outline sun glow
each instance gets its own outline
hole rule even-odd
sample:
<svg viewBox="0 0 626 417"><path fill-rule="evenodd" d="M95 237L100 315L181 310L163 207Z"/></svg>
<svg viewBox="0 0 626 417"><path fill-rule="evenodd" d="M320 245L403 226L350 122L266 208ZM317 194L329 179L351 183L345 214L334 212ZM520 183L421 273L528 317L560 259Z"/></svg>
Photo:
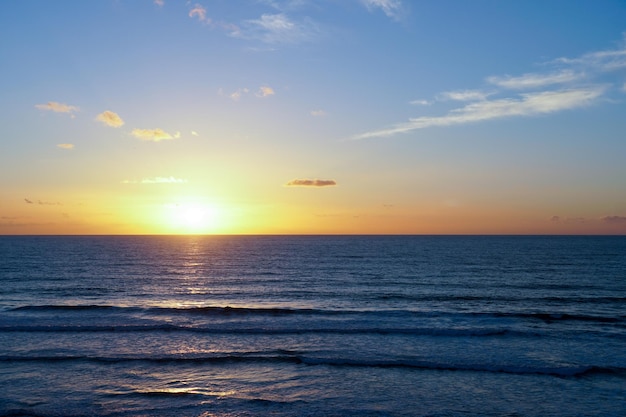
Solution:
<svg viewBox="0 0 626 417"><path fill-rule="evenodd" d="M167 220L167 224L171 230L177 233L195 234L210 233L215 231L219 226L219 210L213 205L201 203L180 203L168 205L166 213Z"/></svg>

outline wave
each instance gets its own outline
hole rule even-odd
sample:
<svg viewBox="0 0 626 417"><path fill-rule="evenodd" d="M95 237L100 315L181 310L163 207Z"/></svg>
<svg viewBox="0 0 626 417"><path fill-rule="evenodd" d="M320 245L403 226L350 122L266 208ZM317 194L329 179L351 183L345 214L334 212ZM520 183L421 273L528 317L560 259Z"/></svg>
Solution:
<svg viewBox="0 0 626 417"><path fill-rule="evenodd" d="M160 315L166 314L175 315L180 314L184 315L247 316L254 315L287 316L292 315L315 316L353 316L357 315L364 316L388 317L405 316L414 318L427 317L475 317L525 319L538 320L550 323L560 321L576 321L606 323L617 323L626 321L626 315L609 316L548 312L463 312L414 311L408 310L337 310L306 308L265 307L241 307L219 306L183 307L149 307L98 305L28 305L11 308L8 312L99 312L140 313Z"/></svg>
<svg viewBox="0 0 626 417"><path fill-rule="evenodd" d="M501 373L523 375L531 374L564 377L577 377L599 375L611 375L626 378L626 367L587 365L577 365L556 367L548 366L530 366L500 365L473 363L453 363L433 362L418 360L369 360L338 358L311 357L287 352L274 352L274 354L261 354L254 352L253 354L239 353L227 354L219 356L163 356L159 357L139 356L119 356L115 357L97 356L0 356L0 363L15 362L55 363L62 362L86 362L102 364L121 364L137 362L159 365L202 365L262 363L271 364L288 364L308 366L321 366L344 367L379 368L417 369L439 371Z"/></svg>
<svg viewBox="0 0 626 417"><path fill-rule="evenodd" d="M382 326L360 327L285 327L281 328L239 327L198 327L169 324L148 324L146 325L22 325L0 326L0 333L19 332L68 333L111 332L119 333L128 332L152 332L156 331L202 333L208 334L258 335L325 334L358 335L376 334L382 335L435 336L468 337L515 336L529 336L534 337L541 336L540 332L527 332L495 327L471 328L410 327L395 328Z"/></svg>

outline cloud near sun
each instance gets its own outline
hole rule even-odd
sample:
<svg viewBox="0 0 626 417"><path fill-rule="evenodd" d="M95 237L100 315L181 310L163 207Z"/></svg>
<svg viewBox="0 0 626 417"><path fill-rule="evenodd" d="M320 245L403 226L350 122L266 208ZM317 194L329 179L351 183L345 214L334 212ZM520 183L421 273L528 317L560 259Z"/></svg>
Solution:
<svg viewBox="0 0 626 417"><path fill-rule="evenodd" d="M175 137L159 128L154 129L133 129L131 133L134 136L144 141L151 141L158 142L164 140L170 140L175 138Z"/></svg>
<svg viewBox="0 0 626 417"><path fill-rule="evenodd" d="M392 136L425 128L450 126L505 118L535 116L542 115L591 106L604 99L608 99L607 94L612 91L626 92L626 88L600 80L603 75L612 72L626 69L626 38L621 48L613 50L591 52L576 58L560 58L545 64L554 68L546 72L528 73L517 76L492 76L484 78L490 87L484 91L479 89L443 92L436 95L434 100L413 100L411 104L428 104L446 102L466 102L462 106L450 109L444 114L411 118L406 122L393 125L389 127L354 135L352 139L361 139Z"/></svg>
<svg viewBox="0 0 626 417"><path fill-rule="evenodd" d="M45 104L39 104L35 105L36 108L42 110L47 111L51 111L61 113L67 113L72 114L79 111L78 107L62 103L56 102L49 102Z"/></svg>
<svg viewBox="0 0 626 417"><path fill-rule="evenodd" d="M285 186L290 187L317 187L336 186L337 184L335 180L331 180L309 179L295 179L288 182Z"/></svg>
<svg viewBox="0 0 626 417"><path fill-rule="evenodd" d="M117 113L107 110L97 116L96 119L101 122L108 126L117 128L122 126L125 123Z"/></svg>

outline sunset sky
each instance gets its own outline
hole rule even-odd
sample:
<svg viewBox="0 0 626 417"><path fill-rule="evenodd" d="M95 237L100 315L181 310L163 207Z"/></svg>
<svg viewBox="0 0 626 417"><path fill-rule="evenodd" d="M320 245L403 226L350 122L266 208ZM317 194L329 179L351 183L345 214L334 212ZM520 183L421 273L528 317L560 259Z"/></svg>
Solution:
<svg viewBox="0 0 626 417"><path fill-rule="evenodd" d="M259 234L626 234L626 4L623 0L431 1L389 0L29 0L0 1L0 234L174 234L178 233Z"/></svg>

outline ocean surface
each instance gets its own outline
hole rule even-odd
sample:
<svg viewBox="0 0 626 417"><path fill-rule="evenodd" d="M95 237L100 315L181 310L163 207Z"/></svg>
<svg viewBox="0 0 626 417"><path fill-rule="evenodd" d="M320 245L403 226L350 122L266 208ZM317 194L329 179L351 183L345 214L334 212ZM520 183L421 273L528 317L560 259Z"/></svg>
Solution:
<svg viewBox="0 0 626 417"><path fill-rule="evenodd" d="M626 237L434 236L136 236L132 237L0 237L0 416L174 416L178 417L301 416L626 416Z"/></svg>

